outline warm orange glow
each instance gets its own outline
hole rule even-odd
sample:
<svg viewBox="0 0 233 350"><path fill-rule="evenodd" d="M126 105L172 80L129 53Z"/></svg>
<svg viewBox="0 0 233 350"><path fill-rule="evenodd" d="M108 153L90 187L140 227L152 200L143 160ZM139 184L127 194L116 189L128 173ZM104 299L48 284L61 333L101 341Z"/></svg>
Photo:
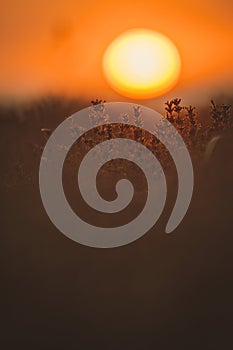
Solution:
<svg viewBox="0 0 233 350"><path fill-rule="evenodd" d="M161 34L150 30L142 29L133 29L124 33L114 40L107 49L104 56L103 63L104 72L107 79L113 89L124 95L129 97L142 99L154 97L162 94L170 90L176 84L180 71L180 57L178 51L173 43L168 38Z"/></svg>
<svg viewBox="0 0 233 350"><path fill-rule="evenodd" d="M165 96L161 96L160 101L176 96L194 103L219 93L228 95L232 89L233 75L233 45L231 45L233 34L232 18L233 8L233 0L207 0L203 1L189 0L120 0L116 1L102 0L87 0L83 1L75 0L44 1L40 0L10 0L1 2L0 21L0 65L1 69L0 82L0 99L15 97L26 97L53 94L71 95L87 101L98 97L111 101L119 101L119 96L106 80L102 68L103 53L114 38L132 28L149 28L154 31L162 33L173 41L178 49L181 57L182 65L181 73L174 89Z"/></svg>

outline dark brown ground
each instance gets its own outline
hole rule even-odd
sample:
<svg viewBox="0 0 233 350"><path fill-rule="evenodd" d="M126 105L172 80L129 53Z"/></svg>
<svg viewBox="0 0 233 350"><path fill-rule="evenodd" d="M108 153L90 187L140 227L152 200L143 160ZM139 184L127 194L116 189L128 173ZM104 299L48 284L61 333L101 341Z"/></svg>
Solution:
<svg viewBox="0 0 233 350"><path fill-rule="evenodd" d="M193 199L187 215L173 234L165 235L164 229L174 197L175 190L172 169L168 171L171 196L166 209L157 225L140 239L129 245L113 249L97 249L85 247L68 239L53 226L44 209L40 198L38 183L39 149L45 142L40 132L41 127L55 127L61 120L64 110L58 108L56 118L49 109L43 116L19 121L16 117L0 119L1 137L0 141L1 163L1 277L1 332L0 343L2 349L94 349L154 349L212 349L233 349L232 329L233 323L233 222L232 210L233 190L233 135L230 131L221 139L208 163L203 163L202 157L194 157L195 187ZM139 205L143 203L143 196L136 199ZM75 107L69 108L67 115L74 111Z"/></svg>

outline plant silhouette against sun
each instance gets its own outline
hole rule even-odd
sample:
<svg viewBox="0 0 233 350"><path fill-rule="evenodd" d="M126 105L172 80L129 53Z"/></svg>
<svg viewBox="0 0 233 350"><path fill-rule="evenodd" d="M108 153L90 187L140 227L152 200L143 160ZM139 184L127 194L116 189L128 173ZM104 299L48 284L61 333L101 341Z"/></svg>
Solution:
<svg viewBox="0 0 233 350"><path fill-rule="evenodd" d="M211 99L211 108L210 119L208 125L204 127L201 122L197 111L195 107L191 105L183 107L181 98L176 98L165 102L165 118L176 128L183 138L191 153L202 153L213 136L221 133L225 130L232 127L232 117L230 113L231 105L221 104L217 104ZM154 153L159 160L167 165L169 164L169 156L167 150L155 136L150 134L143 129L143 116L139 105L133 106L132 114L134 119L134 126L130 124L129 114L121 114L122 123L111 125L109 122L109 117L106 112L105 107L105 100L99 99L91 100L91 105L89 116L91 124L93 127L92 131L81 137L81 143L87 147L91 148L106 139L122 137L129 138L142 143ZM176 145L169 131L165 136L167 141L174 146ZM161 125L155 125L155 133L159 136L163 130L161 121ZM41 129L46 139L51 132L50 129ZM98 126L99 122L104 125Z"/></svg>

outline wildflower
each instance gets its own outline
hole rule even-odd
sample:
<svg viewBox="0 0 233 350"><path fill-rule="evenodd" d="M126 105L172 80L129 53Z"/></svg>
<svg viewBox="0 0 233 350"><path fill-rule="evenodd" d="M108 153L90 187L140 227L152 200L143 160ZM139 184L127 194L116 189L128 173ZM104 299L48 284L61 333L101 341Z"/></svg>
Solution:
<svg viewBox="0 0 233 350"><path fill-rule="evenodd" d="M224 129L229 124L230 120L230 111L231 105L223 104L218 104L220 105L215 104L214 100L211 100L211 116L213 124L212 129Z"/></svg>
<svg viewBox="0 0 233 350"><path fill-rule="evenodd" d="M142 119L140 106L133 106L134 114L135 121L134 119L135 126L142 128L143 126L143 119Z"/></svg>

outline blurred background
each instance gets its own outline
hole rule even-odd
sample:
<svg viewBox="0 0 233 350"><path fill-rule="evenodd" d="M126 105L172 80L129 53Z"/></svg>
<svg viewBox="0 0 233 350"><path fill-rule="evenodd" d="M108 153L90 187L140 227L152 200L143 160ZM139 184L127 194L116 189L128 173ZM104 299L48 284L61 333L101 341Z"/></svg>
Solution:
<svg viewBox="0 0 233 350"><path fill-rule="evenodd" d="M231 349L233 345L232 335L233 313L233 261L232 257L233 141L232 124L222 124L224 107L232 104L233 69L232 24L233 2L229 0L157 0L79 1L9 0L1 3L0 20L0 143L1 167L0 176L1 218L0 246L1 300L1 326L0 345L3 350L20 348L29 349L144 349L212 349ZM139 240L123 247L103 250L85 247L66 238L50 222L41 202L38 183L38 172L41 154L49 134L69 115L91 104L91 99L102 98L111 101L141 102L120 96L110 88L105 79L102 68L102 57L110 42L125 30L138 27L147 28L163 33L173 41L180 52L182 64L180 79L174 89L165 95L142 102L164 114L164 103L175 97L181 98L184 106L196 105L198 121L203 125L196 144L191 150L195 176L195 185L192 203L182 223L172 235L165 235L164 230L176 193L176 173L173 167L168 172L171 194L169 204L157 225ZM210 99L214 99L218 105L215 112L210 107ZM228 120L233 117L229 107Z"/></svg>
<svg viewBox="0 0 233 350"><path fill-rule="evenodd" d="M98 1L88 0L84 2L78 1L49 1L10 0L1 4L0 23L0 47L1 51L0 62L1 71L0 86L0 101L5 102L14 99L23 99L36 98L49 94L60 94L90 101L95 96L103 96L107 99L119 101L119 96L111 90L104 78L102 70L102 60L103 54L109 44L119 35L129 28L146 28L160 32L169 37L175 44L180 52L182 63L182 70L179 83L169 96L178 95L191 103L195 102L199 104L219 93L231 95L233 73L232 24L233 5L231 0L214 0L200 1L170 0L162 1L144 0L110 2L103 0Z"/></svg>

